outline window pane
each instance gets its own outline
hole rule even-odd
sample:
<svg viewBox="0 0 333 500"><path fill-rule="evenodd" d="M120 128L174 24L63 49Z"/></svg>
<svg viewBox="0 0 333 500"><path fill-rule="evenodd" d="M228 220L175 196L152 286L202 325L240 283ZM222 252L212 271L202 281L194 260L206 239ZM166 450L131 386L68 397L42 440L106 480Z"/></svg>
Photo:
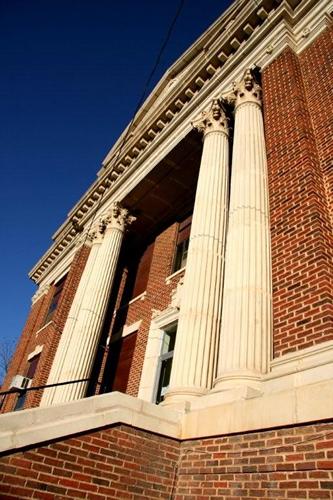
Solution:
<svg viewBox="0 0 333 500"><path fill-rule="evenodd" d="M161 364L161 369L158 389L156 401L156 403L159 403L164 400L164 396L169 386L171 372L172 364L172 357L169 358L164 360L163 360Z"/></svg>
<svg viewBox="0 0 333 500"><path fill-rule="evenodd" d="M176 271L186 266L189 243L189 239L187 239L177 245L176 250L175 262L173 271L175 272Z"/></svg>
<svg viewBox="0 0 333 500"><path fill-rule="evenodd" d="M61 279L55 286L55 289L54 294L47 313L44 321L44 325L49 322L52 318L57 308L67 276L67 275Z"/></svg>
<svg viewBox="0 0 333 500"><path fill-rule="evenodd" d="M175 342L176 332L176 325L175 327L167 331L165 331L163 339L162 350L161 355L165 354L169 352L173 351Z"/></svg>
<svg viewBox="0 0 333 500"><path fill-rule="evenodd" d="M36 355L36 356L32 358L29 362L28 368L26 376L31 379L33 378L40 358L40 355Z"/></svg>
<svg viewBox="0 0 333 500"><path fill-rule="evenodd" d="M25 401L27 396L27 392L25 391L21 393L20 393L16 402L15 406L14 411L18 411L23 409Z"/></svg>
<svg viewBox="0 0 333 500"><path fill-rule="evenodd" d="M154 246L154 242L148 246L141 257L137 268L135 281L131 298L133 298L139 295L145 291L147 286L150 270L153 254Z"/></svg>
<svg viewBox="0 0 333 500"><path fill-rule="evenodd" d="M162 346L160 358L159 363L157 391L156 399L156 403L159 403L164 400L165 394L169 386L173 358L173 354L175 343L177 328L177 324L175 324L168 328L164 333Z"/></svg>

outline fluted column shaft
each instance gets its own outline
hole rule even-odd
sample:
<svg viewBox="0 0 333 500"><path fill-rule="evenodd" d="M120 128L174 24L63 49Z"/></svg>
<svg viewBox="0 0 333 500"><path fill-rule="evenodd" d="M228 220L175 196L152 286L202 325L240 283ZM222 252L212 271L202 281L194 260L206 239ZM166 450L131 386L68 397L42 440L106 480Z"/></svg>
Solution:
<svg viewBox="0 0 333 500"><path fill-rule="evenodd" d="M62 378L63 364L67 357L67 353L69 349L72 349L73 343L73 336L79 313L83 300L89 280L94 268L94 265L101 241L101 237L96 237L95 230L87 236L87 243L91 243L91 249L83 272L69 312L59 343L48 378L47 384L59 383ZM41 402L41 406L47 406L52 404L56 388L47 389L45 388Z"/></svg>
<svg viewBox="0 0 333 500"><path fill-rule="evenodd" d="M194 208L188 254L180 311L170 385L165 400L165 404L186 400L206 393L212 386L217 357L217 338L220 327L226 222L228 190L228 128L226 116L220 102L215 99L210 110L204 113L193 125L204 133L204 142Z"/></svg>
<svg viewBox="0 0 333 500"><path fill-rule="evenodd" d="M48 383L62 382L89 378L94 360L98 344L106 310L116 270L122 242L126 225L134 219L128 215L128 211L115 204L110 211L101 221L103 235L101 243L93 244L91 253L93 253L91 269L87 277L82 277L79 287L80 291L78 298L79 305L72 306L73 310L77 311L75 321L70 315L64 329L50 375ZM65 385L46 391L42 401L43 405L50 405L83 398L87 387L87 382ZM98 234L97 239L102 237Z"/></svg>
<svg viewBox="0 0 333 500"><path fill-rule="evenodd" d="M271 315L271 266L267 171L267 166L263 122L261 107L261 89L254 80L250 71L246 71L242 82L234 87L235 103L235 119L229 214L229 222L226 246L226 259L221 333L218 368L218 377L214 384L217 390L243 386L258 388L258 382L263 374L267 372L269 360L272 324Z"/></svg>

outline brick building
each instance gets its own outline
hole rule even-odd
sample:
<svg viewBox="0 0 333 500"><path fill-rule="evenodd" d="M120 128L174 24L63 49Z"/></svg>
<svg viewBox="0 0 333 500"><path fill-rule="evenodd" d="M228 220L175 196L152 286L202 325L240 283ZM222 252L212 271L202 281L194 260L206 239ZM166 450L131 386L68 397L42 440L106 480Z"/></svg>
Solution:
<svg viewBox="0 0 333 500"><path fill-rule="evenodd" d="M39 286L2 390L19 389L3 399L1 413L1 498L248 498L333 498L333 276L332 53L332 0L260 0L253 2L238 0L169 69L105 159L95 182L79 201L54 236L54 243L29 274Z"/></svg>

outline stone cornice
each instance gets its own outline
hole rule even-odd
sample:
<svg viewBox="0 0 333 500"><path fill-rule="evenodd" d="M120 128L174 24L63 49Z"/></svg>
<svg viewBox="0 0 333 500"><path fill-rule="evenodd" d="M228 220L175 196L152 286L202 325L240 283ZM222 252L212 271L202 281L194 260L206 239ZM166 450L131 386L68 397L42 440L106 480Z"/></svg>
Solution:
<svg viewBox="0 0 333 500"><path fill-rule="evenodd" d="M324 0L317 2L313 0L284 0L274 11L271 0L262 0L255 6L244 1L235 3L168 71L139 111L119 158L118 153L125 131L107 156L97 179L70 212L66 221L53 236L54 243L38 262L29 275L38 284L54 266L60 256L68 253L77 238L73 222L85 226L97 209L113 197L121 198L117 192L140 167L148 156L155 155L158 148L169 138L170 134L189 114L194 107L199 107L208 94L213 92L223 79L228 80L231 73L241 66L243 57L250 53L259 53L257 48L260 44L260 55L257 60L265 65L276 57L281 49L289 44L296 50L298 45L302 48L314 38L308 33L303 35L305 27L300 31L292 28L307 14L313 12L322 19L331 2ZM278 33L273 43L268 42L274 30ZM163 107L154 105L163 96ZM263 43L267 39L267 46L263 47ZM237 12L237 19L231 21ZM312 26L312 33L318 28ZM190 67L188 72L186 62Z"/></svg>

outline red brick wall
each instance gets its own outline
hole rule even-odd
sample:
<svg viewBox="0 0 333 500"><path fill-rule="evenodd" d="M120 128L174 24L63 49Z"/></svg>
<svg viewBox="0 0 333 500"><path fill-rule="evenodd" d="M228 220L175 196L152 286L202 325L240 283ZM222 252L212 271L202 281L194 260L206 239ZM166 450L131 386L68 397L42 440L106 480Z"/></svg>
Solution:
<svg viewBox="0 0 333 500"><path fill-rule="evenodd" d="M332 135L329 128L332 105L330 95L332 66L329 62L332 55L330 34L328 30L298 57L289 48L263 71L264 112L268 159L272 241L274 344L274 357L333 339L333 248L331 219L333 194L333 168L331 163ZM164 280L171 273L177 229L175 223L156 237L150 273L145 298L123 307L124 318L122 323L130 325L141 319L127 390L129 394L137 396L150 324L152 309L163 310L169 305L171 290L176 287L179 275L168 286ZM87 256L82 254L73 265L66 284L62 300L52 323L36 335L31 335L40 328L53 292L37 302L32 310L11 367L6 383L10 380L14 373L23 373L26 366L26 357L38 343L44 346L34 384L45 383L65 320ZM41 394L28 398L29 405L38 405ZM119 306L124 285L123 280L116 305ZM102 370L106 367L103 359Z"/></svg>
<svg viewBox="0 0 333 500"><path fill-rule="evenodd" d="M179 445L177 441L144 432L122 425L88 433L17 453L0 459L1 498L40 498L47 500L58 498L88 498L92 500L99 500L107 498L170 498L175 478L175 465L178 458Z"/></svg>
<svg viewBox="0 0 333 500"><path fill-rule="evenodd" d="M286 49L263 73L264 114L268 161L271 220L273 285L274 348L274 355L277 356L333 339L333 252L332 229L330 221L324 174L319 158L316 139L312 122L299 59L290 49ZM316 43L316 47L307 50L313 59L319 45L324 53L327 46L324 34ZM316 104L317 114L325 113L321 100L317 95Z"/></svg>
<svg viewBox="0 0 333 500"><path fill-rule="evenodd" d="M320 499L333 498L333 423L329 422L257 432L180 442L123 425L86 433L5 456L0 461L1 498L41 498L47 500L58 498L87 498L91 499L114 498L159 498L180 500L218 498L234 500L244 497L249 500L261 498L296 499L316 498Z"/></svg>
<svg viewBox="0 0 333 500"><path fill-rule="evenodd" d="M48 308L50 297L50 292L47 294L40 297L32 306L24 328L18 342L13 356L10 363L9 368L3 383L1 390L5 391L9 389L9 385L15 374L23 374L26 367L26 355L31 352L29 347L30 345L33 332L37 331L42 322ZM10 411L15 403L18 396L14 395L12 396L7 396L5 403L0 412Z"/></svg>
<svg viewBox="0 0 333 500"><path fill-rule="evenodd" d="M333 169L331 157L333 135L329 133L329 120L331 116L332 102L330 98L330 83L333 79L329 74L333 66L328 64L333 52L329 50L332 40L327 30L299 58L288 48L263 72L264 110L268 160L272 238L274 353L275 357L333 339L333 242L329 203L332 211L333 191ZM129 325L141 319L142 323L138 335L127 391L130 395L137 395L150 323L152 309L164 310L170 302L170 292L176 285L179 275L169 287L165 283L165 277L171 273L176 234L176 224L160 234L156 240L152 264L145 299L129 305L125 322ZM311 79L316 61L320 61L320 69L316 74L315 79ZM318 99L318 91L324 98Z"/></svg>
<svg viewBox="0 0 333 500"><path fill-rule="evenodd" d="M90 247L83 245L77 252L71 265L58 306L50 324L43 329L37 337L37 343L44 345L40 361L40 365L33 380L33 384L37 386L46 384L51 367L68 314L72 303L80 280L88 257L90 252ZM31 393L28 398L26 407L35 407L39 405L42 395L42 390Z"/></svg>
<svg viewBox="0 0 333 500"><path fill-rule="evenodd" d="M181 275L178 275L171 280L170 284L166 284L165 279L172 273L172 269L177 233L177 225L175 222L156 237L154 249L146 291L145 297L136 301L129 305L125 304L123 307L123 324L130 325L140 320L142 320L137 336L136 344L132 363L126 393L136 396L138 392L145 353L148 336L151 320L152 310L164 310L170 303L172 290L176 287ZM121 284L117 304L119 308L121 295L124 289L124 279ZM109 348L112 349L112 343Z"/></svg>
<svg viewBox="0 0 333 500"><path fill-rule="evenodd" d="M33 381L33 386L46 385L48 376L55 354L61 333L63 328L78 285L90 250L88 246L82 246L76 254L74 258L64 286L58 306L51 321L43 328L44 321L55 290L54 286L51 287L47 295L43 296L33 305L26 325L14 355L12 363L2 390L6 390L13 375L18 374L25 374L28 363L27 356L34 350L37 345L44 345ZM25 405L26 408L38 406L42 395L42 390L38 391L31 391L28 395ZM1 411L11 411L16 403L17 395L6 397L6 403Z"/></svg>
<svg viewBox="0 0 333 500"><path fill-rule="evenodd" d="M300 56L301 67L308 106L317 147L318 155L324 177L324 181L329 205L332 227L333 225L333 161L332 157L333 145L333 123L332 119L333 113L332 87L333 73L333 28L330 27L304 51Z"/></svg>
<svg viewBox="0 0 333 500"><path fill-rule="evenodd" d="M130 307L127 322L130 324L138 319L142 319L142 323L139 331L128 383L128 387L127 392L135 397L138 392L141 375L152 314L152 310L163 310L170 304L170 295L171 291L174 286L166 285L165 278L172 273L172 266L176 235L177 235L177 224L174 224L156 238L153 255L147 287L145 300L142 301L142 305L138 304L136 312ZM138 308L141 308L141 317L138 316Z"/></svg>
<svg viewBox="0 0 333 500"><path fill-rule="evenodd" d="M259 498L297 499L315 498L320 499L333 498L333 423L273 430L191 441L182 442L179 463L176 500L183 500L193 498L203 499L212 498L238 499L244 497L248 500L255 500Z"/></svg>

